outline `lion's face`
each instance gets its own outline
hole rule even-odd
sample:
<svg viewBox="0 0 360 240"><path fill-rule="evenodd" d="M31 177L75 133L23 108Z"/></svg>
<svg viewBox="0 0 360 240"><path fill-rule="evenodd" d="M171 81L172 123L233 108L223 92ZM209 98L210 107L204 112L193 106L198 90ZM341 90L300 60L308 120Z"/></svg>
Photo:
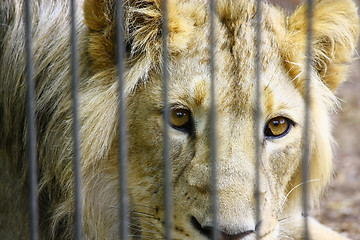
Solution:
<svg viewBox="0 0 360 240"><path fill-rule="evenodd" d="M222 29L218 30L216 54L216 100L217 184L219 211L219 227L225 234L236 235L246 232L255 239L255 228L261 225L261 233L269 239L275 239L279 231L278 225L289 189L289 182L299 170L302 152L301 141L304 122L304 99L294 85L281 59L279 50L270 42L275 40L268 32L264 31L264 45L271 51L266 53L261 80L261 114L260 122L261 162L259 172L261 181L260 190L260 201L261 217L260 222L256 222L256 206L255 181L256 177L255 152L255 74L254 28L243 26L236 37L234 46L225 45L228 37ZM171 109L170 122L164 124L169 128L172 169L172 185L173 189L175 238L180 239L205 239L212 225L211 197L210 122L210 89L209 58L206 35L192 39L189 45L193 47L176 56L170 63L171 75L170 79L169 104ZM130 183L134 206L134 214L143 228L143 234L149 238L162 238L164 224L163 155L162 144L163 124L162 83L160 74L150 74L149 80L146 84L140 85L129 101L130 137L130 148L129 176L135 176Z"/></svg>

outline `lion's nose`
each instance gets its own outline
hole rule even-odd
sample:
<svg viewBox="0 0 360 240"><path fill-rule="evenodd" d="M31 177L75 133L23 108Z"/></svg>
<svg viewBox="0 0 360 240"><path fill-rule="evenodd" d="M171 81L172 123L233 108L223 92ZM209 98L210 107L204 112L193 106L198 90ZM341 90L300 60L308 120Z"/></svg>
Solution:
<svg viewBox="0 0 360 240"><path fill-rule="evenodd" d="M254 230L250 230L241 232L234 234L230 234L225 231L218 230L220 231L220 240L240 240L245 237L251 234L255 233L255 231ZM213 231L213 227L211 226L204 226L204 227L199 223L195 217L191 217L191 222L194 228L196 229L202 234L206 236L210 239Z"/></svg>

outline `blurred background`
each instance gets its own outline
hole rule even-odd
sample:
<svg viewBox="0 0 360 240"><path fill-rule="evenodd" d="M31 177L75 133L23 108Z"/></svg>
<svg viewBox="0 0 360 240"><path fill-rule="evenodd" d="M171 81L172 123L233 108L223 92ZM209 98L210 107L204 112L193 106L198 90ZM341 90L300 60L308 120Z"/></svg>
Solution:
<svg viewBox="0 0 360 240"><path fill-rule="evenodd" d="M337 144L335 151L335 166L336 170L334 180L328 191L319 211L315 212L314 214L318 220L335 230L352 239L356 240L360 240L360 57L359 53L360 47L358 46L358 53L354 56L356 60L353 65L349 79L338 90L337 95L341 100L341 104L342 108L338 110L337 114L333 114L334 134ZM286 9L290 13L295 9L297 5L305 1L303 0L270 0ZM355 0L359 8L360 6L360 0Z"/></svg>

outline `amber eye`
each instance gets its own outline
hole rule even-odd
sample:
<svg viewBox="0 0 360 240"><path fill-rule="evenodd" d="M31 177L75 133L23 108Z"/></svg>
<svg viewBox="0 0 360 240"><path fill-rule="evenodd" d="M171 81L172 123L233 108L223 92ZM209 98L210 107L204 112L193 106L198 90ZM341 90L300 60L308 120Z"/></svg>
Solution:
<svg viewBox="0 0 360 240"><path fill-rule="evenodd" d="M191 122L191 113L189 110L183 109L172 109L170 115L170 123L172 126L173 127L179 130L185 131L189 131L190 130Z"/></svg>
<svg viewBox="0 0 360 240"><path fill-rule="evenodd" d="M264 131L266 137L282 137L286 135L292 127L293 123L290 119L283 117L276 117L272 119L266 124L265 131L265 133Z"/></svg>

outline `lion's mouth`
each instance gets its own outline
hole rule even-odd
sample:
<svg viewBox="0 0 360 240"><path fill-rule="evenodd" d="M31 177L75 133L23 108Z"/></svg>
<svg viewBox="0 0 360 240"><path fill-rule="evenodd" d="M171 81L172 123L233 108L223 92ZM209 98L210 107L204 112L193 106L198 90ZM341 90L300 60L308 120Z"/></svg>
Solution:
<svg viewBox="0 0 360 240"><path fill-rule="evenodd" d="M255 231L254 230L250 230L233 234L230 234L225 231L223 231L219 229L220 239L223 240L240 240L245 237L251 234L255 233ZM214 230L212 226L202 226L196 218L192 216L190 220L193 227L198 231L205 236L210 239L212 235Z"/></svg>

